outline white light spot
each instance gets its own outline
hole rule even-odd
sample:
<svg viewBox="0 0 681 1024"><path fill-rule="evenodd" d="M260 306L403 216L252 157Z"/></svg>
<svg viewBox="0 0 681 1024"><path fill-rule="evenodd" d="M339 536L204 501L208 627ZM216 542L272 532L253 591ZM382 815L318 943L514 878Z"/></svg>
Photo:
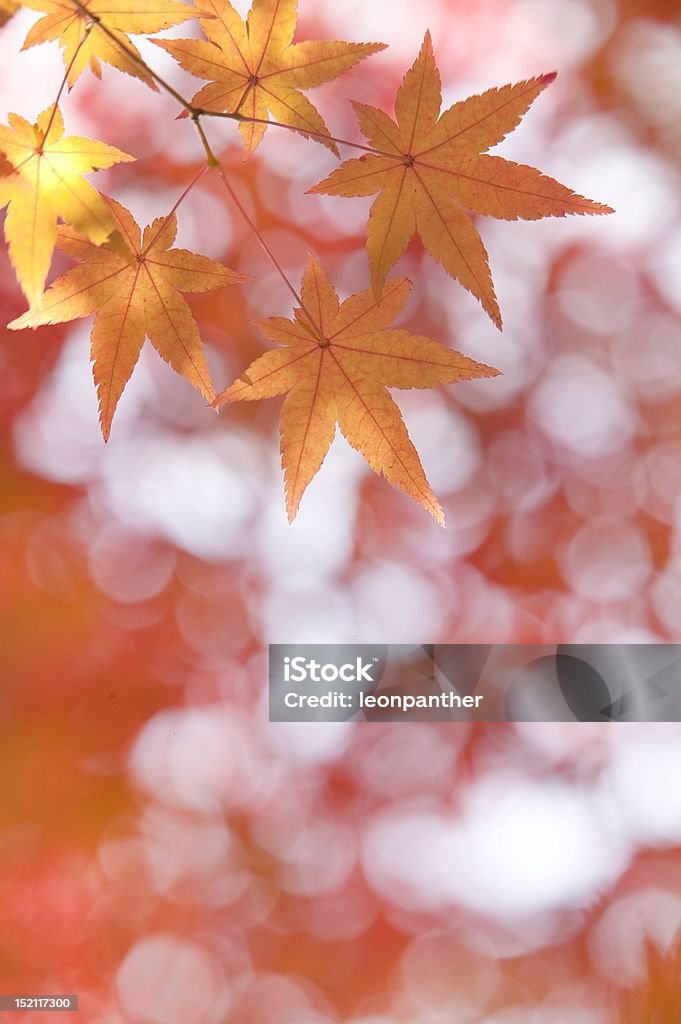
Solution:
<svg viewBox="0 0 681 1024"><path fill-rule="evenodd" d="M606 798L617 808L632 839L647 845L679 845L681 837L681 727L667 723L651 732L637 732L634 743L630 733L615 736L614 755L608 776Z"/></svg>
<svg viewBox="0 0 681 1024"><path fill-rule="evenodd" d="M486 778L470 791L460 820L432 812L389 813L369 827L363 847L363 864L369 880L383 898L410 909L433 910L458 902L494 918L530 916L563 906L583 906L618 876L625 864L628 848L608 833L586 793L559 783L538 784L499 776Z"/></svg>
<svg viewBox="0 0 681 1024"><path fill-rule="evenodd" d="M160 934L139 940L125 957L118 971L116 982L117 992L124 1011L134 1024L212 1024L224 1018L228 1004L227 991L209 955L199 947L169 934Z"/></svg>
<svg viewBox="0 0 681 1024"><path fill-rule="evenodd" d="M597 601L619 601L626 600L637 594L645 584L651 573L651 554L645 535L634 526L627 523L622 524L590 522L585 524L574 536L566 548L561 552L560 559L563 575L569 585L581 596Z"/></svg>
<svg viewBox="0 0 681 1024"><path fill-rule="evenodd" d="M257 756L246 720L234 709L229 711L217 706L205 706L197 709L164 711L155 715L143 728L136 739L131 755L131 768L134 778L158 800L213 815L225 807L238 806L252 799L260 778L256 768Z"/></svg>
<svg viewBox="0 0 681 1024"><path fill-rule="evenodd" d="M628 443L636 429L634 419L612 379L588 359L576 356L567 356L555 360L537 387L530 400L530 410L539 425L551 438L578 456L595 456L615 451Z"/></svg>

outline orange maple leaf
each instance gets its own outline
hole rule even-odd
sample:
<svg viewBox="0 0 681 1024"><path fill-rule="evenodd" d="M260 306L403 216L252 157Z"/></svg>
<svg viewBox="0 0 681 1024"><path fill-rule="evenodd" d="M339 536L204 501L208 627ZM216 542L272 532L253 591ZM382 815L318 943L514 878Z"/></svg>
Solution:
<svg viewBox="0 0 681 1024"><path fill-rule="evenodd" d="M245 23L228 0L196 0L201 26L208 40L155 40L156 44L171 53L184 69L210 82L193 96L192 105L209 111L234 113L266 121L270 112L276 120L316 139L337 154L337 149L320 114L300 90L315 87L336 77L362 59L384 48L384 44L331 41L308 41L292 44L297 19L297 0L254 0ZM247 157L261 141L267 124L242 121L239 125Z"/></svg>
<svg viewBox="0 0 681 1024"><path fill-rule="evenodd" d="M91 355L99 402L100 421L104 440L108 439L115 408L136 363L146 335L165 360L211 401L215 394L206 363L197 324L181 292L202 292L245 281L246 277L206 257L181 249L169 249L175 239L177 224L175 215L154 220L143 233L129 211L109 197L105 197L117 229L107 243L97 247L71 227L62 227L58 237L58 246L81 263L55 281L46 292L42 310L25 313L8 325L12 330L65 322L96 313L91 336Z"/></svg>
<svg viewBox="0 0 681 1024"><path fill-rule="evenodd" d="M127 33L140 34L154 33L180 23L195 16L193 8L176 0L21 0L24 6L44 15L30 28L22 49L58 39L63 49L64 63L68 70L67 81L71 87L88 65L97 77L101 77L101 61L145 82L154 89L158 87L145 69L144 62Z"/></svg>
<svg viewBox="0 0 681 1024"><path fill-rule="evenodd" d="M81 175L93 170L110 167L113 163L134 161L133 157L112 146L77 136L64 136L64 122L58 107L52 106L43 112L34 125L15 114L9 114L9 127L0 124L0 149L13 171L0 175L0 208L9 205L4 227L10 258L21 286L31 306L39 305L55 245L58 217L69 222L96 244L105 241L115 226L109 210L99 194Z"/></svg>
<svg viewBox="0 0 681 1024"><path fill-rule="evenodd" d="M353 102L360 129L378 153L348 160L308 192L344 196L368 196L380 191L369 216L367 243L374 292L379 298L388 272L417 231L429 253L479 301L496 325L501 327L501 317L494 290L485 248L468 211L508 220L613 212L610 208L585 199L534 168L484 154L517 125L533 101L556 76L550 74L486 92L455 104L441 115L441 84L430 36L427 32L419 56L403 79L395 101L396 122L378 108Z"/></svg>
<svg viewBox="0 0 681 1024"><path fill-rule="evenodd" d="M281 450L289 523L295 517L302 495L322 463L334 437L337 423L349 443L361 452L373 470L420 503L443 526L444 514L430 487L399 410L386 388L427 388L460 380L498 375L498 370L477 362L430 339L389 327L408 298L411 286L406 279L391 280L379 302L369 290L347 298L342 304L323 269L310 257L304 274L301 289L302 308L295 308L293 320L274 316L257 322L263 335L282 346L257 358L240 378L218 396L214 404L268 398L288 392L281 414Z"/></svg>

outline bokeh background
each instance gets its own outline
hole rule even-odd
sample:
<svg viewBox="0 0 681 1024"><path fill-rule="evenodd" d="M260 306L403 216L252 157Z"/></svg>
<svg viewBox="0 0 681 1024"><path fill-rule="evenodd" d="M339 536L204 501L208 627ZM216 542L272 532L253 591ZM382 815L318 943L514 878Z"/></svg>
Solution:
<svg viewBox="0 0 681 1024"><path fill-rule="evenodd" d="M681 727L674 725L268 724L265 655L268 642L657 642L681 640L681 18L676 0L343 0L302 0L298 37L382 40L391 48L313 94L335 135L359 140L348 97L392 109L395 89L430 27L448 103L489 87L556 69L560 75L498 152L540 168L617 211L614 216L519 223L481 221L506 325L501 336L474 301L413 243L397 268L415 281L404 324L504 370L503 378L396 396L449 521L446 532L369 470L339 437L290 528L285 520L277 441L278 400L214 412L149 349L120 403L109 444L101 442L88 357L89 322L0 337L0 991L80 992L82 1024L665 1024L681 1020ZM363 231L370 202L303 195L334 165L330 153L311 142L271 128L256 155L244 166L235 125L210 121L206 127L241 197L295 284L311 250L345 293L368 287ZM68 133L92 134L139 157L94 180L146 222L167 212L202 160L195 134L169 98L106 68L102 82L85 75L63 103ZM290 311L290 297L217 182L205 176L181 208L179 243L254 275L252 283L192 300L219 389L266 347L249 321ZM21 10L0 33L0 110L33 118L53 100L64 71L56 44L18 53L34 14ZM2 324L25 308L3 249L0 253ZM142 42L145 57L189 96L196 85L162 51Z"/></svg>

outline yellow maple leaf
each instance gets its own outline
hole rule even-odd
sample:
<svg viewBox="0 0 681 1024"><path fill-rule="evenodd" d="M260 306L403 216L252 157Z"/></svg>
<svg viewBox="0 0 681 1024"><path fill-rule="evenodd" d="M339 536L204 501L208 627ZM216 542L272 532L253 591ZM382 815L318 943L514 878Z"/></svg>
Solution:
<svg viewBox="0 0 681 1024"><path fill-rule="evenodd" d="M102 243L115 228L109 209L99 194L82 175L93 170L106 168L116 163L134 161L133 157L112 146L77 136L64 136L64 122L58 107L51 106L41 114L34 126L16 114L9 114L9 126L0 125L0 149L12 171L0 176L0 208L8 204L4 230L10 258L20 284L31 306L39 305L55 245L58 217L71 224L95 243Z"/></svg>
<svg viewBox="0 0 681 1024"><path fill-rule="evenodd" d="M304 491L321 466L335 433L337 423L349 443L361 452L373 470L404 491L426 509L443 526L444 514L430 487L399 410L386 388L426 388L476 377L496 376L498 372L430 339L389 327L407 300L411 286L407 279L390 280L379 302L369 290L349 297L341 304L331 282L318 264L310 257L304 274L301 291L302 307L294 309L294 320L274 316L257 322L264 336L282 346L259 356L237 380L217 397L216 403L257 400L288 393L281 412L281 451L289 522L294 518Z"/></svg>
<svg viewBox="0 0 681 1024"><path fill-rule="evenodd" d="M193 7L175 0L79 0L21 0L24 6L44 15L29 30L23 49L49 41L59 40L62 46L69 87L74 84L88 64L95 75L101 77L101 62L106 63L157 88L151 77L145 69L144 62L127 34L151 34L180 23L194 16Z"/></svg>
<svg viewBox="0 0 681 1024"><path fill-rule="evenodd" d="M146 335L163 358L210 401L215 394L203 352L198 326L181 292L203 292L242 282L248 278L206 257L170 247L176 237L176 215L157 219L142 232L129 211L109 197L104 197L117 228L109 241L99 247L69 226L59 230L58 246L81 263L56 280L45 293L42 311L29 311L7 325L13 330L65 322L96 313L91 336L91 352L103 437L108 439L115 408L136 363Z"/></svg>
<svg viewBox="0 0 681 1024"><path fill-rule="evenodd" d="M19 4L13 0L0 0L0 28L17 12Z"/></svg>
<svg viewBox="0 0 681 1024"><path fill-rule="evenodd" d="M484 153L516 126L539 93L556 77L550 74L486 92L455 104L441 114L441 82L428 32L419 55L403 79L395 101L395 121L379 109L357 103L353 104L362 132L378 152L347 161L308 191L339 196L368 196L380 192L371 209L367 234L367 248L375 295L380 296L387 274L416 232L424 246L437 261L481 302L493 322L501 328L501 317L491 278L487 253L468 211L509 220L578 214L601 214L613 212L611 208L585 199L534 168Z"/></svg>
<svg viewBox="0 0 681 1024"><path fill-rule="evenodd" d="M254 0L245 23L228 0L196 0L201 26L208 40L154 40L156 44L171 53L184 69L210 82L193 96L192 105L210 111L236 113L266 121L270 112L274 119L316 139L337 153L337 149L320 114L300 90L315 87L336 77L362 59L384 48L384 44L317 41L292 42L297 22L297 0ZM246 158L261 141L267 126L257 122L240 122Z"/></svg>

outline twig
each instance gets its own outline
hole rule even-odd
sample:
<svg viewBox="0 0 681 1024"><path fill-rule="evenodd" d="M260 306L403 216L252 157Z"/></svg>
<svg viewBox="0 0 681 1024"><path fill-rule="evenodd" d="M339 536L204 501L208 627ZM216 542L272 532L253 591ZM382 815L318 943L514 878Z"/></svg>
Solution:
<svg viewBox="0 0 681 1024"><path fill-rule="evenodd" d="M243 115L237 112L227 112L211 111L204 108L193 108L193 114L204 117L210 117L228 119L243 123L253 123L280 128L321 139L325 139L334 143L358 149L376 155L394 158L398 154L385 151L366 145L339 138L323 132L310 129L304 129L273 120Z"/></svg>

